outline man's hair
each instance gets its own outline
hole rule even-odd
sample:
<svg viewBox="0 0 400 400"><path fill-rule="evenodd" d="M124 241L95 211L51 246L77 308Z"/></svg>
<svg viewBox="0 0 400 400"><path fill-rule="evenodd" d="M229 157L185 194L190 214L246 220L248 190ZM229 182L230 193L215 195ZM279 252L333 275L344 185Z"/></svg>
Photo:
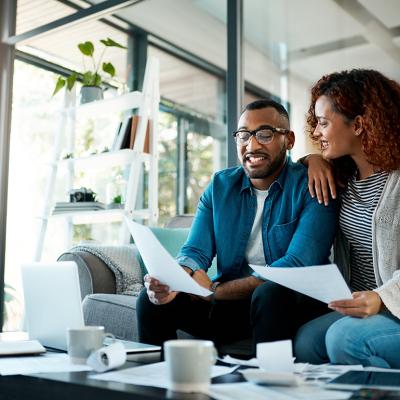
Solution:
<svg viewBox="0 0 400 400"><path fill-rule="evenodd" d="M260 99L252 102L246 105L243 109L241 113L242 115L245 111L249 111L256 110L266 108L273 108L282 116L289 122L289 116L287 110L279 103L273 100L269 99Z"/></svg>

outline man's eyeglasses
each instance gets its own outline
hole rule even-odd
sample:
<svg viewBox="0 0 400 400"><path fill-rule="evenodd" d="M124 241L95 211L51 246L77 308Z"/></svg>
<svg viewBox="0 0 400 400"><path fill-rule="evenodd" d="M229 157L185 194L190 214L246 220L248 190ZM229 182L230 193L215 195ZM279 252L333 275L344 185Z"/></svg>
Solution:
<svg viewBox="0 0 400 400"><path fill-rule="evenodd" d="M290 132L290 130L282 128L277 128L266 125L253 131L245 130L240 129L240 130L233 132L233 136L237 144L237 145L244 146L248 144L252 136L254 136L259 144L266 144L271 143L276 133L286 134Z"/></svg>

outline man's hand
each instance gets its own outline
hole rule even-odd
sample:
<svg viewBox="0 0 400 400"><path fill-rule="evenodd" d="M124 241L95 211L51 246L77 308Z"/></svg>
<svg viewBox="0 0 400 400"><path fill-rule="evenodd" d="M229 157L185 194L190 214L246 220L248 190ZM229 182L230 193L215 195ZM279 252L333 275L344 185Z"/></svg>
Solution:
<svg viewBox="0 0 400 400"><path fill-rule="evenodd" d="M146 274L144 278L144 285L147 290L147 294L151 302L156 305L161 305L166 304L172 301L176 296L178 292L170 292L168 286L163 284L156 279Z"/></svg>
<svg viewBox="0 0 400 400"><path fill-rule="evenodd" d="M352 295L354 299L348 300L340 300L329 303L328 307L342 314L356 317L365 318L372 315L378 314L382 307L383 303L378 293L371 291L363 291L361 292L354 292Z"/></svg>
<svg viewBox="0 0 400 400"><path fill-rule="evenodd" d="M329 191L333 199L335 199L337 194L332 165L327 161L322 158L322 156L315 154L311 154L306 157L304 164L308 166L308 184L310 195L314 198L316 195L319 203L325 202L323 203L328 206L329 200Z"/></svg>

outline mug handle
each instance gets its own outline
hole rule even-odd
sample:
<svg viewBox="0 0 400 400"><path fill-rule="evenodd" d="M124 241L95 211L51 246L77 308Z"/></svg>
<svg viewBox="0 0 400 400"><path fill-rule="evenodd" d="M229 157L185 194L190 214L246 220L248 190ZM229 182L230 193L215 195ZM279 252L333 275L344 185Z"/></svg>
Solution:
<svg viewBox="0 0 400 400"><path fill-rule="evenodd" d="M106 338L108 338L112 340L112 341L111 345L112 344L116 342L116 340L115 336L111 333L105 333L104 336L103 341L103 345Z"/></svg>
<svg viewBox="0 0 400 400"><path fill-rule="evenodd" d="M218 355L217 351L215 347L213 347L213 350L210 361L212 366L213 365L216 363Z"/></svg>

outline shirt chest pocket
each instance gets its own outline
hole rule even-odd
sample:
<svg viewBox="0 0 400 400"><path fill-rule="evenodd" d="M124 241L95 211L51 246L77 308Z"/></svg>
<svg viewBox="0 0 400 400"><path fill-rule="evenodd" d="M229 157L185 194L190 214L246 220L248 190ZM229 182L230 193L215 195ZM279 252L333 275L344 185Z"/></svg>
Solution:
<svg viewBox="0 0 400 400"><path fill-rule="evenodd" d="M269 244L274 259L283 257L286 253L290 243L292 239L298 223L298 218L297 218L287 223L276 225L271 229L270 236L271 240Z"/></svg>

